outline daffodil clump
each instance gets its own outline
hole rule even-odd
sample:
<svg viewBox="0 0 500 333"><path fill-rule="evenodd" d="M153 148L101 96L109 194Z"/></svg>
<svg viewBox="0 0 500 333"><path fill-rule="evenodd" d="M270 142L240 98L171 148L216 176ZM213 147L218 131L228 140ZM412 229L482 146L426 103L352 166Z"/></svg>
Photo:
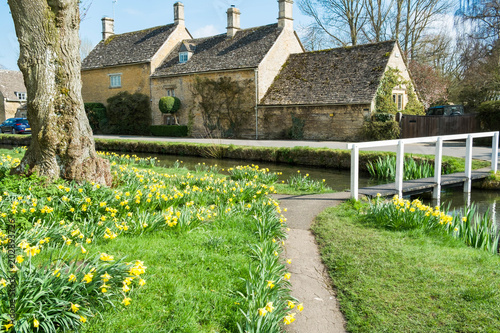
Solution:
<svg viewBox="0 0 500 333"><path fill-rule="evenodd" d="M261 168L257 165L252 164L252 165L241 166L237 166L233 168L228 169L229 174L232 180L248 180L259 181L265 184L271 184L276 183L279 174L274 172L270 172L268 168Z"/></svg>
<svg viewBox="0 0 500 333"><path fill-rule="evenodd" d="M113 164L136 164L140 166L150 166L154 167L157 163L156 157L150 157L142 158L135 155L131 156L127 154L119 154L112 152L102 152L98 151L97 154L102 157L108 159Z"/></svg>
<svg viewBox="0 0 500 333"><path fill-rule="evenodd" d="M495 253L497 252L500 236L495 222L491 219L487 213L480 217L475 211L476 209L473 205L462 212L451 215L445 210L438 206L432 207L424 204L418 199L411 201L400 198L396 195L389 201L384 201L380 199L380 195L377 193L377 198L370 205L367 216L379 225L395 230L408 230L413 229L434 230L438 230L450 235L455 238L463 240L466 244L473 247L483 249Z"/></svg>
<svg viewBox="0 0 500 333"><path fill-rule="evenodd" d="M6 331L13 331L9 318L8 278L14 273L18 282L17 292L22 292L16 303L16 331L23 332L75 330L97 314L104 305L127 306L133 302L132 290L145 284L144 273L148 264L138 260L127 262L110 254L98 252L96 247L124 236L132 237L161 230L165 232L188 232L218 220L251 216L254 222L247 226L255 232L256 242L250 245L254 257L249 276L241 276L247 285L246 292L235 294L242 316L241 329L261 327L261 332L280 332L283 325L292 323L295 319L294 307L300 311L303 307L290 296L288 290L290 275L280 257L286 237L285 219L279 206L269 195L275 192L274 187L261 179L268 171L259 173L257 178L228 179L209 173L201 175L188 172L181 175L156 172L147 168L140 169L131 164L140 162L134 158L100 154L107 158L114 158L112 170L114 180L111 189L95 183L81 184L62 182L40 186L40 180L25 180L22 186L12 187L0 193L0 250L5 254L8 246L7 223L12 219L16 221L17 228L15 240L17 251L16 272L10 272L6 255L2 255L0 275L0 325ZM6 158L0 160L8 171L18 161ZM261 307L267 310L266 315L262 315Z"/></svg>
<svg viewBox="0 0 500 333"><path fill-rule="evenodd" d="M302 191L315 192L322 192L330 189L326 184L326 180L318 181L311 178L309 174L303 175L299 169L296 175L291 176L288 180L289 186L296 190Z"/></svg>

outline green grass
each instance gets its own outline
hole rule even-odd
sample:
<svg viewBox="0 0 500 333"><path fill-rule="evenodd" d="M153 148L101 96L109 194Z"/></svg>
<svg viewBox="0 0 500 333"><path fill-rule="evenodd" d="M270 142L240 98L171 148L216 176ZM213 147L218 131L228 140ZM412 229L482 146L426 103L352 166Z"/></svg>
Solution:
<svg viewBox="0 0 500 333"><path fill-rule="evenodd" d="M167 232L152 234L146 234L141 237L127 237L119 238L114 242L97 246L98 251L134 258L140 258L148 263L147 284L133 298L132 304L124 310L115 311L111 309L103 313L105 321L95 320L82 332L237 332L236 322L242 319L236 303L240 298L234 293L243 288L243 282L239 277L244 276L251 262L248 245L254 240L254 235L246 225L248 221L230 219L206 225L191 232L175 234Z"/></svg>
<svg viewBox="0 0 500 333"><path fill-rule="evenodd" d="M319 216L313 228L320 246L323 260L327 266L334 285L337 289L341 309L347 320L347 330L352 332L500 332L500 256L467 247L458 240L437 235L427 235L421 230L397 232L375 227L362 221L359 215L348 203L340 207L328 209Z"/></svg>

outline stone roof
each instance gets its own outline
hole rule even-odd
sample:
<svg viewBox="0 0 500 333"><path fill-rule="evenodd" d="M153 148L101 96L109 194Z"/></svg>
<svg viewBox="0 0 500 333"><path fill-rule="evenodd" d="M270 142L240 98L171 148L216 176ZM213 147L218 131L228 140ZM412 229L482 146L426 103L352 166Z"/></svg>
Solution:
<svg viewBox="0 0 500 333"><path fill-rule="evenodd" d="M118 65L147 62L151 60L156 53L165 42L176 27L173 23L169 25L156 27L144 30L115 35L113 35L104 41L99 42L99 43L82 62L82 69L92 69Z"/></svg>
<svg viewBox="0 0 500 333"><path fill-rule="evenodd" d="M18 97L15 94L15 92L22 92L26 94L27 90L24 84L23 74L19 71L5 70L0 70L0 92L2 93L3 97L9 100L14 101L19 101Z"/></svg>
<svg viewBox="0 0 500 333"><path fill-rule="evenodd" d="M167 76L212 71L236 69L249 68L253 68L257 67L274 44L279 35L282 30L277 24L262 26L238 31L233 38L229 38L224 34L203 38L188 40L191 49L194 53L186 63L179 63L179 54L181 47L186 48L185 44L181 43L171 52L164 62L155 72L153 76Z"/></svg>
<svg viewBox="0 0 500 333"><path fill-rule="evenodd" d="M261 105L300 105L323 104L367 104L371 103L375 95L391 54L396 44L395 40L377 43L295 54L292 53L262 100Z"/></svg>

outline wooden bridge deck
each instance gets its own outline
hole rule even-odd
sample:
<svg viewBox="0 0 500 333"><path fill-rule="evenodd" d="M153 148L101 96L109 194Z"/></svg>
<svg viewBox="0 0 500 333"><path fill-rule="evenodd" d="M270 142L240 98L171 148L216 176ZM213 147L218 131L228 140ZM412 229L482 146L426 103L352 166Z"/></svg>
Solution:
<svg viewBox="0 0 500 333"><path fill-rule="evenodd" d="M432 191L435 186L434 177L403 181L403 195L412 195ZM384 197L391 197L398 193L397 189L395 189L395 183L388 183L390 184L385 184L362 188L359 188L359 193L367 196L374 197L379 193ZM463 172L461 173L456 173L441 176L441 188L463 185L467 178ZM481 170L472 171L471 178L473 181L487 178L490 174L490 169L479 169Z"/></svg>

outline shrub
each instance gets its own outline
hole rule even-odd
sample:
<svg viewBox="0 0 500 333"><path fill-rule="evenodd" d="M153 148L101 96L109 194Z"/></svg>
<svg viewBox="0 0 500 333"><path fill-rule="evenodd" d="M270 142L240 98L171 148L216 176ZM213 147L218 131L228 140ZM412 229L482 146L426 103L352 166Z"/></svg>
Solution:
<svg viewBox="0 0 500 333"><path fill-rule="evenodd" d="M304 137L304 131L305 121L299 118L292 114L291 116L292 118L292 125L288 132L288 136L290 139L297 140L302 140Z"/></svg>
<svg viewBox="0 0 500 333"><path fill-rule="evenodd" d="M187 136L188 132L188 126L170 125L152 125L154 126L150 126L150 130L153 135L156 136L179 137L183 137Z"/></svg>
<svg viewBox="0 0 500 333"><path fill-rule="evenodd" d="M181 103L179 98L170 96L168 96L160 98L159 104L159 108L162 113L175 113L180 109Z"/></svg>
<svg viewBox="0 0 500 333"><path fill-rule="evenodd" d="M108 122L106 108L103 103L84 103L84 107L91 127L94 133L104 129Z"/></svg>
<svg viewBox="0 0 500 333"><path fill-rule="evenodd" d="M139 93L130 94L129 92L121 92L107 100L108 106L108 115L109 123L107 129L107 133L118 134L149 134L149 127L151 124L151 111L149 97L146 95Z"/></svg>
<svg viewBox="0 0 500 333"><path fill-rule="evenodd" d="M481 128L488 131L496 131L500 130L500 101L488 101L482 103L478 108L478 113L477 117L481 123Z"/></svg>
<svg viewBox="0 0 500 333"><path fill-rule="evenodd" d="M368 140L385 140L398 139L400 135L400 130L399 123L395 121L387 121L383 122L379 121L368 121L364 123L362 131L363 136Z"/></svg>
<svg viewBox="0 0 500 333"><path fill-rule="evenodd" d="M395 117L395 115L393 114L377 112L372 114L372 121L382 122L393 121Z"/></svg>

